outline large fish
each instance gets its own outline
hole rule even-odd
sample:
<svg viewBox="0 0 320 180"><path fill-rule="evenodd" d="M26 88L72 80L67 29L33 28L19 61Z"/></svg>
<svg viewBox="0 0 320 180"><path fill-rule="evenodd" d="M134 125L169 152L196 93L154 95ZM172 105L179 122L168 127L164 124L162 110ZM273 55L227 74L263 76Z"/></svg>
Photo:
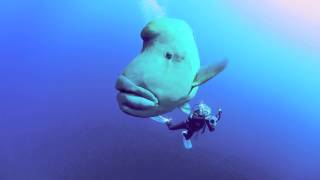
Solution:
<svg viewBox="0 0 320 180"><path fill-rule="evenodd" d="M171 111L178 107L182 106L192 99L195 95L199 86L213 77L223 70L227 64L226 60L200 68L200 61L197 46L195 42L192 30L188 24L184 20L161 17L150 22L142 29L141 36L143 40L143 45L141 53L127 66L116 82L116 87L119 92L117 98L120 109L124 112L130 115L140 117L151 117L160 115Z"/></svg>

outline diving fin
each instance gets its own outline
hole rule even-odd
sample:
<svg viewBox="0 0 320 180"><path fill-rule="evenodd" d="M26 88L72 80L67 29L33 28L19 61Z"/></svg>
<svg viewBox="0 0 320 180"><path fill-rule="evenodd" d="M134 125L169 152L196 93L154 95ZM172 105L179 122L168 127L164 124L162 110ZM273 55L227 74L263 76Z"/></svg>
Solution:
<svg viewBox="0 0 320 180"><path fill-rule="evenodd" d="M185 134L187 134L187 133L186 129L185 131L182 131L183 141L183 142L185 149L191 149L192 148L192 144L190 139L186 139Z"/></svg>
<svg viewBox="0 0 320 180"><path fill-rule="evenodd" d="M163 117L164 116L159 115L157 116L151 117L149 118L159 123L164 124L168 123L171 119Z"/></svg>

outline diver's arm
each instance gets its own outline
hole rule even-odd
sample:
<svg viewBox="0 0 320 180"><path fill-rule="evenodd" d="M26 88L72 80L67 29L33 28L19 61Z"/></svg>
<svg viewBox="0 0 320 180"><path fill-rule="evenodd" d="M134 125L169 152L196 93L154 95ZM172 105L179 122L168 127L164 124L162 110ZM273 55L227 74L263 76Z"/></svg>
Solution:
<svg viewBox="0 0 320 180"><path fill-rule="evenodd" d="M218 122L220 120L222 113L222 109L220 107L218 110L218 113L216 114L217 120Z"/></svg>

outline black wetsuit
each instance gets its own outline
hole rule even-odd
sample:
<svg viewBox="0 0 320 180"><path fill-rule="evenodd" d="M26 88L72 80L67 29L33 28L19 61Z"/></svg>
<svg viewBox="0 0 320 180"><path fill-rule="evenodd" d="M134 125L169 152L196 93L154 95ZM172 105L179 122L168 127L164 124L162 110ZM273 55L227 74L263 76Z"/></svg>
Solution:
<svg viewBox="0 0 320 180"><path fill-rule="evenodd" d="M221 113L218 113L216 117L210 116L212 117L197 116L197 113L192 113L194 114L190 114L187 120L174 125L171 124L173 123L167 123L168 128L171 130L185 129L187 130L187 134L185 134L185 138L188 139L190 139L194 133L202 129L203 129L203 133L207 125L209 131L214 131L215 129L215 123L212 123L212 119L213 120L216 118L218 121L220 118Z"/></svg>

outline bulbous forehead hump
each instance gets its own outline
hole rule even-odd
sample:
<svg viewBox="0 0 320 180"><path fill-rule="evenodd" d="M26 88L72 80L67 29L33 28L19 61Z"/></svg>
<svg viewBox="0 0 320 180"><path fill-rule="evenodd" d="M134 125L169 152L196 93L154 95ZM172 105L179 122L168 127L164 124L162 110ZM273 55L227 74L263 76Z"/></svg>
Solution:
<svg viewBox="0 0 320 180"><path fill-rule="evenodd" d="M164 36L169 38L173 38L174 37L175 39L180 38L192 38L193 40L193 33L191 27L184 21L179 19L167 18L158 18L154 20L153 20L146 25L141 32L141 36L143 40L149 40L155 38L159 36Z"/></svg>

